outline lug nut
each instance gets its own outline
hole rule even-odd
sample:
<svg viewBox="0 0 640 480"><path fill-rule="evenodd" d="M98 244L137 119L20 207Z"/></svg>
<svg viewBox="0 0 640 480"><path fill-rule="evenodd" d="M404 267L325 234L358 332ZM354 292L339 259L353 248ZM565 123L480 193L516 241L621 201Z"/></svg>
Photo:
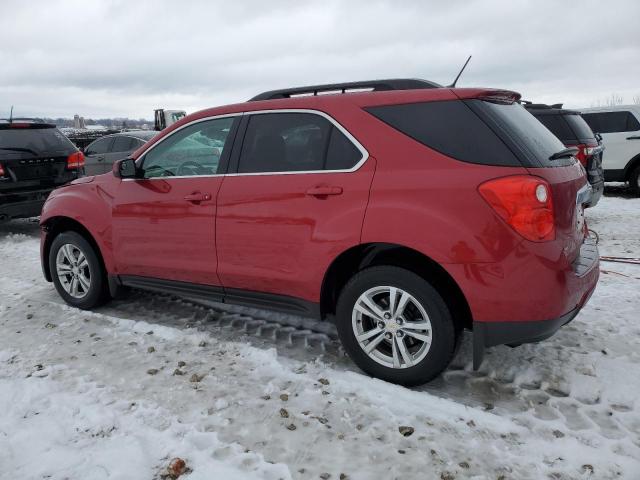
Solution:
<svg viewBox="0 0 640 480"><path fill-rule="evenodd" d="M398 325L402 325L404 322L405 321L401 318L398 318L396 321L396 322Z"/></svg>
<svg viewBox="0 0 640 480"><path fill-rule="evenodd" d="M385 338L390 340L392 337L391 333L386 333L385 336Z"/></svg>
<svg viewBox="0 0 640 480"><path fill-rule="evenodd" d="M388 313L384 313L384 318L386 319L390 319L391 317L390 313L386 312Z"/></svg>
<svg viewBox="0 0 640 480"><path fill-rule="evenodd" d="M398 338L402 338L404 335L405 334L401 331L398 331L396 334L396 335Z"/></svg>
<svg viewBox="0 0 640 480"><path fill-rule="evenodd" d="M378 322L377 326L379 327L377 328L384 329L385 325L384 322Z"/></svg>

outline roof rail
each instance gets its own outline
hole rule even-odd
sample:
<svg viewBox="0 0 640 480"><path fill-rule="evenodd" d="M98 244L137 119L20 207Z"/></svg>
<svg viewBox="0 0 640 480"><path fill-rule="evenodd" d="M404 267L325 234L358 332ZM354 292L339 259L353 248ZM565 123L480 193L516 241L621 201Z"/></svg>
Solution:
<svg viewBox="0 0 640 480"><path fill-rule="evenodd" d="M385 80L379 80L361 81L300 87L286 89L267 91L253 97L249 101L267 100L276 99L290 98L294 96L311 95L315 96L322 92L337 92L346 93L352 90L360 90L381 91L402 90L440 88L443 87L435 82L419 79L387 79Z"/></svg>

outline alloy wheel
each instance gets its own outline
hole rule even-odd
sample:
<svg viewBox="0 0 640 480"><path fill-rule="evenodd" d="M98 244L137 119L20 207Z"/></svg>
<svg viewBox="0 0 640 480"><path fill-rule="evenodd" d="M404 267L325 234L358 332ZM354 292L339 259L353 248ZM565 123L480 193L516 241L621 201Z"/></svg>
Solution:
<svg viewBox="0 0 640 480"><path fill-rule="evenodd" d="M369 289L360 295L354 305L352 315L352 326L357 342L366 354L373 360L380 364L390 368L398 369L411 367L423 360L429 351L432 341L432 326L426 311L416 298L401 288L390 286L378 286Z"/></svg>
<svg viewBox="0 0 640 480"><path fill-rule="evenodd" d="M87 258L80 248L72 244L67 243L61 246L56 256L56 272L62 286L67 293L72 297L76 299L84 298L88 294L91 284L91 274Z"/></svg>

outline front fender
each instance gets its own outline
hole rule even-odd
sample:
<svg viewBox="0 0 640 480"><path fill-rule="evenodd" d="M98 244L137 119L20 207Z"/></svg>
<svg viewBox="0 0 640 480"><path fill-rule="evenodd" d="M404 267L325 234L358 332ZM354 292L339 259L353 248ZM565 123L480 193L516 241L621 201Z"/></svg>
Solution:
<svg viewBox="0 0 640 480"><path fill-rule="evenodd" d="M56 190L48 198L43 208L39 222L45 231L56 231L56 225L73 224L77 224L89 234L99 249L107 272L114 272L114 266L112 239L112 230L111 215L116 179L112 178L107 181L97 181L72 184Z"/></svg>

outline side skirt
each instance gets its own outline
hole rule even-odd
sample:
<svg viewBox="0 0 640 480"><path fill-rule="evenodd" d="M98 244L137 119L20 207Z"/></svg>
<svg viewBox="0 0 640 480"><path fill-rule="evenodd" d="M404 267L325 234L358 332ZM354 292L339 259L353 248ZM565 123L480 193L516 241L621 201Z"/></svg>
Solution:
<svg viewBox="0 0 640 480"><path fill-rule="evenodd" d="M228 288L177 281L145 277L122 275L124 276L109 276L109 286L119 284L124 286L157 292L168 293L196 300L224 303L277 311L294 315L309 317L319 320L320 316L319 304L290 296Z"/></svg>

